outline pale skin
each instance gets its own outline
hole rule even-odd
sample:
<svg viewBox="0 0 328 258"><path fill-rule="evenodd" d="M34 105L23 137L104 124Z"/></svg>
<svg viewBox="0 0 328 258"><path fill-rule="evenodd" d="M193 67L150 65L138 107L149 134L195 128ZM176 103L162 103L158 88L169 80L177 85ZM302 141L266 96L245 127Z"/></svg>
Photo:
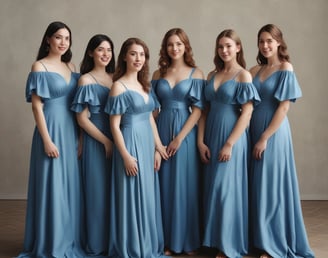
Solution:
<svg viewBox="0 0 328 258"><path fill-rule="evenodd" d="M173 35L168 39L167 46L167 52L171 59L171 64L166 73L164 77L168 82L172 89L181 81L189 78L192 68L186 64L183 57L184 55L185 48L184 44L177 35ZM176 154L181 144L185 138L194 127L198 121L201 115L201 109L195 106L191 106L192 111L191 114L183 126L181 130L174 138L167 147L167 152L170 157ZM192 76L193 78L198 79L204 79L204 75L202 71L198 68L196 68ZM152 79L156 80L160 79L160 75L159 70L154 72ZM154 112L154 116L156 117L158 113Z"/></svg>
<svg viewBox="0 0 328 258"><path fill-rule="evenodd" d="M92 84L96 83L94 78L96 78L97 82L101 84L101 85L110 89L112 84L112 74L107 73L105 69L111 60L112 56L112 51L109 42L104 41L91 53L88 54L93 57L95 66L90 72L85 74L81 76L78 83L81 87ZM109 138L104 134L90 121L89 116L89 111L87 107L81 112L76 114L78 123L83 130L96 140L103 144L105 149L106 158L111 157L113 148L113 144Z"/></svg>
<svg viewBox="0 0 328 258"><path fill-rule="evenodd" d="M69 41L70 37L69 31L64 28L60 29L49 38L48 37L49 49L49 54L44 58L40 60L33 63L31 70L33 72L44 72L46 71L44 67L41 62L46 66L48 71L57 73L61 75L68 85L71 78L71 71L75 71L75 66L71 63L65 63L61 61L61 56L66 52L69 47L70 43ZM43 110L43 105L42 101L40 97L33 93L32 96L32 110L36 125L43 141L45 154L50 158L58 158L60 154L57 147L53 142L51 138L47 127Z"/></svg>
<svg viewBox="0 0 328 258"><path fill-rule="evenodd" d="M142 68L142 67L145 62L145 55L143 47L140 45L133 44L130 47L125 58L127 66L127 70L125 74L117 81L113 83L112 89L110 93L111 96L117 96L121 94L126 91L125 87L118 81L122 81L129 89L137 92L144 98L145 104L149 99L149 94L146 92L144 90L137 78L138 73ZM138 173L138 160L130 154L126 147L123 135L120 129L120 124L122 115L110 115L110 123L113 136L116 145L123 159L126 172L127 176L136 176ZM150 121L152 128L156 149L157 154L155 154L154 169L156 171L158 170L161 162L161 158L167 159L168 157L166 149L162 144L159 137L154 119L150 113Z"/></svg>
<svg viewBox="0 0 328 258"><path fill-rule="evenodd" d="M240 50L240 46L236 44L236 42L229 38L223 36L219 42L218 54L224 62L224 69L218 72L213 72L208 75L208 81L215 73L214 84L214 89L217 91L220 86L225 82L231 79L237 73L239 74L234 78L238 82L251 82L252 78L250 73L238 64L236 57L237 54ZM241 106L241 113L234 127L222 148L217 155L217 160L220 162L228 162L231 158L233 146L243 133L248 126L250 121L253 110L253 102L247 102ZM210 150L204 142L205 127L208 110L207 108L202 114L199 122L198 131L198 146L202 162L206 163L210 162L211 154ZM219 257L227 257L225 256L216 256Z"/></svg>
<svg viewBox="0 0 328 258"><path fill-rule="evenodd" d="M264 57L266 57L268 61L268 64L264 65L261 71L260 80L263 81L276 71L281 70L293 71L292 65L288 62L281 62L278 57L278 50L279 42L274 39L269 32L264 32L260 34L259 45L259 49ZM254 146L252 154L254 158L260 160L267 146L267 142L272 135L278 130L281 124L286 117L290 106L290 100L281 101L272 119L267 128L265 129L257 143ZM254 78L262 66L258 65L249 70Z"/></svg>

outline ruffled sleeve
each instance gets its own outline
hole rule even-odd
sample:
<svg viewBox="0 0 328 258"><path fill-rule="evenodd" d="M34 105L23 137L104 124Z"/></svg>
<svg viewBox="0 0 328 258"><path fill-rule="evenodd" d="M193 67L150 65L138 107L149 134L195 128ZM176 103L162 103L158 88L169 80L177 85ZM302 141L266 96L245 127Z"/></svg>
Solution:
<svg viewBox="0 0 328 258"><path fill-rule="evenodd" d="M237 84L237 88L235 98L235 104L239 104L241 105L246 103L250 101L252 101L254 106L258 105L259 104L261 100L259 95L253 83L239 82Z"/></svg>
<svg viewBox="0 0 328 258"><path fill-rule="evenodd" d="M118 115L126 113L127 109L128 109L129 105L126 92L124 92L117 96L110 96L108 99L104 110L107 114L112 115Z"/></svg>
<svg viewBox="0 0 328 258"><path fill-rule="evenodd" d="M30 72L27 79L25 93L26 101L31 103L32 99L32 93L34 93L42 99L49 99L51 96L50 89L49 91L49 86L46 74L45 72Z"/></svg>
<svg viewBox="0 0 328 258"><path fill-rule="evenodd" d="M158 84L158 80L152 80L151 83L151 90L150 94L151 93L150 95L153 97L155 105L155 109L161 108L160 107L160 103L155 92L156 92L156 89Z"/></svg>
<svg viewBox="0 0 328 258"><path fill-rule="evenodd" d="M206 83L206 80L200 79L192 79L191 87L189 93L189 100L191 101L191 105L195 106L201 109L203 109L205 104L204 92L204 88Z"/></svg>
<svg viewBox="0 0 328 258"><path fill-rule="evenodd" d="M288 100L295 102L298 97L299 99L302 95L302 92L294 72L290 71L279 71L279 84L276 89L274 96L277 100L281 101Z"/></svg>
<svg viewBox="0 0 328 258"><path fill-rule="evenodd" d="M72 103L71 110L75 111L76 112L82 112L87 106L88 108L90 113L99 113L103 110L101 110L102 104L99 94L97 94L96 84L89 84L91 85L86 85L78 87L76 94ZM108 92L109 94L109 89Z"/></svg>

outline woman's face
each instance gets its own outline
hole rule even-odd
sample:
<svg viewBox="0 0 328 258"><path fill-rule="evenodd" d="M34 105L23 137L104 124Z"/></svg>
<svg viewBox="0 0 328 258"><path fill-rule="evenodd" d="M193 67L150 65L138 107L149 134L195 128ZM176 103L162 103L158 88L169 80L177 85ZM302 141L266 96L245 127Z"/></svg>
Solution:
<svg viewBox="0 0 328 258"><path fill-rule="evenodd" d="M177 35L173 35L169 37L167 41L167 52L170 58L174 60L178 59L183 58L185 51L185 45Z"/></svg>
<svg viewBox="0 0 328 258"><path fill-rule="evenodd" d="M47 40L48 42L50 47L49 52L53 53L54 54L63 55L69 49L70 45L70 35L69 31L65 28L63 28L58 30Z"/></svg>
<svg viewBox="0 0 328 258"><path fill-rule="evenodd" d="M235 41L228 37L221 37L223 38L219 39L218 45L218 49L217 49L219 57L221 58L223 62L228 62L236 58L237 53L240 51L240 45L237 45Z"/></svg>
<svg viewBox="0 0 328 258"><path fill-rule="evenodd" d="M125 57L125 59L127 66L127 70L130 71L134 71L139 72L142 68L145 62L146 58L144 49L141 45L133 44L129 47L129 48Z"/></svg>
<svg viewBox="0 0 328 258"><path fill-rule="evenodd" d="M275 40L269 32L262 32L260 35L259 39L258 46L260 52L265 58L269 58L273 56L277 55L278 48L280 44L277 40Z"/></svg>
<svg viewBox="0 0 328 258"><path fill-rule="evenodd" d="M110 43L107 41L102 41L92 53L91 55L93 58L95 65L96 66L100 66L105 67L108 65L112 58L112 49Z"/></svg>

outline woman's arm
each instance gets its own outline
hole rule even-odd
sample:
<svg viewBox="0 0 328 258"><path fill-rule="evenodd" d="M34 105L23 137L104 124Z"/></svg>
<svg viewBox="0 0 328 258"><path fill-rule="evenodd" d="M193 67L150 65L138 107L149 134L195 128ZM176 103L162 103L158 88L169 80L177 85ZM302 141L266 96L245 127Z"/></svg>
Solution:
<svg viewBox="0 0 328 258"><path fill-rule="evenodd" d="M138 169L137 160L135 157L131 156L126 147L122 132L121 133L120 127L121 115L110 115L110 125L115 144L123 159L126 172L128 176L136 176L138 172Z"/></svg>
<svg viewBox="0 0 328 258"><path fill-rule="evenodd" d="M229 161L231 157L232 151L233 146L248 126L250 121L253 110L253 104L252 102L248 102L244 104L243 103L241 114L238 119L232 131L218 155L218 160L222 162L225 161Z"/></svg>
<svg viewBox="0 0 328 258"><path fill-rule="evenodd" d="M202 162L207 163L209 162L211 154L210 155L210 150L206 144L204 143L205 131L206 121L209 108L208 104L205 109L202 111L201 116L198 122L198 123L197 143L200 154L200 155Z"/></svg>
<svg viewBox="0 0 328 258"><path fill-rule="evenodd" d="M194 127L198 121L201 115L201 109L195 106L192 107L192 112L185 123L180 132L176 135L167 148L167 152L169 156L173 156L179 148L181 144L184 139Z"/></svg>
<svg viewBox="0 0 328 258"><path fill-rule="evenodd" d="M164 146L163 145L159 136L157 128L153 115L151 113L150 118L150 122L152 129L154 137L155 145L155 163L154 165L155 171L158 171L160 167L161 163L161 159L162 157L165 161L166 160L170 157L169 156L166 151L166 147Z"/></svg>
<svg viewBox="0 0 328 258"><path fill-rule="evenodd" d="M106 156L108 159L112 154L112 148L113 148L111 140L98 129L90 120L88 116L89 110L88 112L88 108L86 108L81 112L76 114L78 123L82 129L92 137L103 144L105 148Z"/></svg>
<svg viewBox="0 0 328 258"><path fill-rule="evenodd" d="M59 152L57 147L53 142L49 134L48 128L47 127L43 110L43 104L40 97L33 93L32 96L32 110L36 124L37 127L43 141L44 146L44 150L46 154L48 157L57 158L59 157Z"/></svg>
<svg viewBox="0 0 328 258"><path fill-rule="evenodd" d="M266 148L268 139L278 130L281 124L287 115L290 105L290 100L281 101L273 117L271 121L268 126L262 134L260 138L253 148L253 154L254 158L259 159L261 159L262 155L262 154Z"/></svg>

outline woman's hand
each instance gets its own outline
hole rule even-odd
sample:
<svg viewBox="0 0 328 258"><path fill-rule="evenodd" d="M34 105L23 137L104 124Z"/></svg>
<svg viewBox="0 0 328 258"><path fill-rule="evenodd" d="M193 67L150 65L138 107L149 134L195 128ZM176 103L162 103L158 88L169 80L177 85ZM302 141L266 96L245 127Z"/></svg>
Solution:
<svg viewBox="0 0 328 258"><path fill-rule="evenodd" d="M124 164L127 176L136 176L138 173L138 167L137 162L138 162L136 158L130 155L124 159Z"/></svg>
<svg viewBox="0 0 328 258"><path fill-rule="evenodd" d="M223 147L220 151L218 156L218 160L221 162L226 162L230 160L231 159L232 149L232 145L231 145L227 143L225 143Z"/></svg>
<svg viewBox="0 0 328 258"><path fill-rule="evenodd" d="M155 158L154 167L154 171L156 172L160 169L162 157L160 153L158 152L160 151L155 151Z"/></svg>
<svg viewBox="0 0 328 258"><path fill-rule="evenodd" d="M170 157L174 155L175 155L181 144L181 142L176 136L170 143L168 147L167 148L167 152L169 156Z"/></svg>
<svg viewBox="0 0 328 258"><path fill-rule="evenodd" d="M255 144L255 145L253 149L253 157L258 160L260 160L262 157L262 155L265 150L267 146L267 140L261 139Z"/></svg>
<svg viewBox="0 0 328 258"><path fill-rule="evenodd" d="M168 160L169 158L169 153L168 155L167 150L166 146L160 145L162 146L156 147L156 150L155 155L157 151L160 155L161 157L162 158L165 160Z"/></svg>
<svg viewBox="0 0 328 258"><path fill-rule="evenodd" d="M51 141L48 142L44 144L44 148L46 155L50 158L58 158L59 156L59 152L56 145Z"/></svg>
<svg viewBox="0 0 328 258"><path fill-rule="evenodd" d="M199 149L201 161L204 163L208 163L210 161L211 153L210 155L210 150L206 144L202 143L203 144L199 144L198 149Z"/></svg>

